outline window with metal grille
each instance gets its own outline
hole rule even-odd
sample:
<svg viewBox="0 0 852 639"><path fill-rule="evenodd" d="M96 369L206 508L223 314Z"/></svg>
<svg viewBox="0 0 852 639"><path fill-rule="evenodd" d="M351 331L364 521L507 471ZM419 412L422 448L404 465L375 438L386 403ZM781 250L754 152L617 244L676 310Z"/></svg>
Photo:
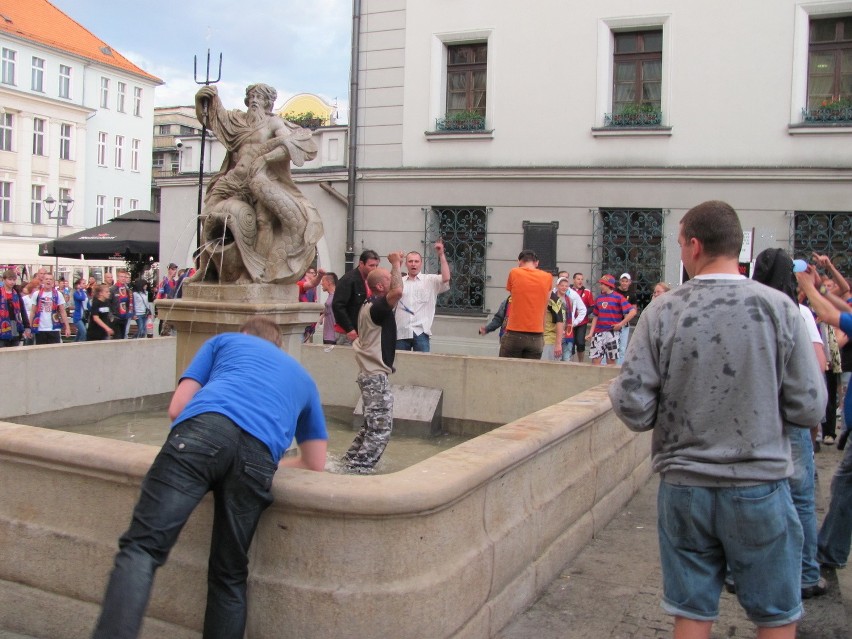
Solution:
<svg viewBox="0 0 852 639"><path fill-rule="evenodd" d="M618 280L622 273L629 272L636 289L636 304L640 310L651 300L654 285L663 279L664 267L663 226L664 211L660 209L630 209L608 208L593 211L594 217L592 251L593 258L591 287L597 287L596 281L604 274L611 274Z"/></svg>
<svg viewBox="0 0 852 639"><path fill-rule="evenodd" d="M852 211L840 212L822 212L795 211L791 219L792 223L791 233L793 257L810 261L814 252L823 255L828 255L841 273L848 276L852 273Z"/></svg>
<svg viewBox="0 0 852 639"><path fill-rule="evenodd" d="M484 310L484 297L486 280L487 218L490 209L480 206L460 207L433 207L424 209L426 216L425 222L424 273L440 273L439 262L432 247L439 238L443 240L446 256L451 269L450 290L438 296L437 310L446 314L482 314Z"/></svg>
<svg viewBox="0 0 852 639"><path fill-rule="evenodd" d="M852 16L810 20L809 31L808 87L808 110L837 106L852 107Z"/></svg>

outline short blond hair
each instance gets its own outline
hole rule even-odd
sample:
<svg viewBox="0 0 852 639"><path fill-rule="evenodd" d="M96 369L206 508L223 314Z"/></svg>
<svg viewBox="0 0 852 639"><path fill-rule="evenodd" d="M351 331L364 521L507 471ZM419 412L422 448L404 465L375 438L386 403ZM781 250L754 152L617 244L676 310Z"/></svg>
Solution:
<svg viewBox="0 0 852 639"><path fill-rule="evenodd" d="M239 331L241 333L257 336L270 342L280 348L282 344L280 328L270 317L258 316L250 319L245 322L240 326Z"/></svg>

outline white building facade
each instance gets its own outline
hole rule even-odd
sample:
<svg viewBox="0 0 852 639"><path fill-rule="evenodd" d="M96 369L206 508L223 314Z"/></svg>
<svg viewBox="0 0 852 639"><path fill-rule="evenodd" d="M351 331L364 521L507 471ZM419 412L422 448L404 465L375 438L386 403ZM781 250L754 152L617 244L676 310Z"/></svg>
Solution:
<svg viewBox="0 0 852 639"><path fill-rule="evenodd" d="M151 162L154 89L162 81L138 68L53 6L42 0L23 0L3 10L5 20L0 23L0 262L4 265L54 264L54 258L37 254L39 243L99 224L129 210L150 207ZM60 223L49 217L45 200L50 197L57 202L54 215L63 211L62 201L73 200ZM59 259L66 271L80 261ZM55 40L57 32L63 35L62 41Z"/></svg>
<svg viewBox="0 0 852 639"><path fill-rule="evenodd" d="M453 288L440 302L433 349L478 351L476 329L504 298L506 277L523 247L539 251L543 268L583 272L594 280L603 273L631 272L640 288L640 303L648 299L656 281L679 282L678 221L689 208L708 199L726 200L737 210L752 239L752 257L765 248L780 246L802 255L824 250L852 269L852 1L784 1L749 3L690 3L656 0L639 5L628 0L604 3L544 2L531 11L485 0L362 0L359 36L354 254L368 247L385 254L399 248L433 254L428 245L442 235L453 269Z"/></svg>

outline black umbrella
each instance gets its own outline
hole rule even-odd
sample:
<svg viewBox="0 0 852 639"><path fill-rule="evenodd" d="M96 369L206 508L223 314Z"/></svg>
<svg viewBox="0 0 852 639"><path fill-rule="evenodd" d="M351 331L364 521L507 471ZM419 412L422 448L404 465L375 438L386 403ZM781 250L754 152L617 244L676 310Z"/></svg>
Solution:
<svg viewBox="0 0 852 639"><path fill-rule="evenodd" d="M71 258L96 259L135 258L159 260L159 215L146 210L135 210L121 215L102 225L40 244L39 255Z"/></svg>

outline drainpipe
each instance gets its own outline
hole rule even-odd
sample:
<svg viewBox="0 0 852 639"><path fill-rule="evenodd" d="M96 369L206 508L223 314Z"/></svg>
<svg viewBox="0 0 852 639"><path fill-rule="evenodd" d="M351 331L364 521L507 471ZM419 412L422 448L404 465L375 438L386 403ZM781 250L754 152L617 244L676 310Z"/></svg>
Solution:
<svg viewBox="0 0 852 639"><path fill-rule="evenodd" d="M347 272L353 268L355 255L354 242L355 199L356 179L358 92L360 33L361 0L353 0L353 14L350 75L349 140L348 157L348 185L347 220L345 266L344 272Z"/></svg>

